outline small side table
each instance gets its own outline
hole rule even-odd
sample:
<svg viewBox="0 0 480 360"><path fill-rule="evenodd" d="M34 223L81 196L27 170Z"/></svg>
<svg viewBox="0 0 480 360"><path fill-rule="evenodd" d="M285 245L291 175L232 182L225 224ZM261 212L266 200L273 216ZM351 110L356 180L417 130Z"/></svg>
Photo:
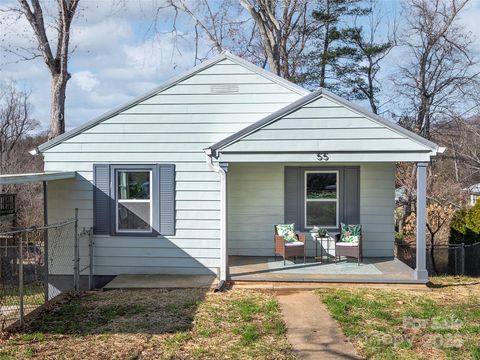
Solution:
<svg viewBox="0 0 480 360"><path fill-rule="evenodd" d="M321 237L316 233L311 233L312 239L314 240L315 244L315 261L319 261L321 264L323 261L323 257L324 251L323 242L326 241L326 251L325 251L328 263L330 263L330 242L331 236ZM321 253L319 257L318 254L318 240L320 240L321 249Z"/></svg>

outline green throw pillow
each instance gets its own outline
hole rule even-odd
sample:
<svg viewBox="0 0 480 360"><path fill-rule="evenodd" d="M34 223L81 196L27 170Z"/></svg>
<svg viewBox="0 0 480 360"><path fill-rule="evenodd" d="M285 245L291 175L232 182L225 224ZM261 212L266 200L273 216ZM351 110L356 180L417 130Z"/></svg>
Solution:
<svg viewBox="0 0 480 360"><path fill-rule="evenodd" d="M343 240L344 242L353 243L359 243L359 236L351 235L349 236L345 236Z"/></svg>
<svg viewBox="0 0 480 360"><path fill-rule="evenodd" d="M297 241L297 237L295 233L295 224L293 223L291 224L282 224L276 225L277 234L283 237L286 242L292 242Z"/></svg>
<svg viewBox="0 0 480 360"><path fill-rule="evenodd" d="M361 225L357 224L353 225L347 225L343 223L341 223L341 241L344 242L358 243L361 235Z"/></svg>

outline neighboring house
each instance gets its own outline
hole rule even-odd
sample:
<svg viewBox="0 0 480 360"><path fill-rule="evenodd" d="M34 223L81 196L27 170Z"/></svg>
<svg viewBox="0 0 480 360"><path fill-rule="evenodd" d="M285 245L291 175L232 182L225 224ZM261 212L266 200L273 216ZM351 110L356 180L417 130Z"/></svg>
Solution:
<svg viewBox="0 0 480 360"><path fill-rule="evenodd" d="M468 193L469 197L469 204L470 206L474 206L480 197L480 183L472 185L471 186L467 188Z"/></svg>
<svg viewBox="0 0 480 360"><path fill-rule="evenodd" d="M9 228L14 226L16 218L16 194L4 193L0 193L0 229L2 225L9 229Z"/></svg>
<svg viewBox="0 0 480 360"><path fill-rule="evenodd" d="M99 283L119 274L217 274L221 280L228 278L228 255L274 256L273 224L294 222L300 231L308 232L313 225L321 225L335 232L341 222L363 224L363 252L366 257L393 257L395 162L402 161L418 163L419 185L419 211L424 214L426 166L439 150L438 146L325 90L310 92L228 53L223 53L137 99L54 139L38 147L35 151L43 156L47 172L76 172L75 179L56 180L48 186L48 219L50 223L64 219L79 208L80 227L94 227L94 247L93 268L95 280ZM419 238L417 242L420 252L416 277L425 280L427 276L424 263L424 216L419 216ZM317 194L316 198L306 198L306 183L317 182L326 184L328 195ZM309 256L315 249L309 244Z"/></svg>

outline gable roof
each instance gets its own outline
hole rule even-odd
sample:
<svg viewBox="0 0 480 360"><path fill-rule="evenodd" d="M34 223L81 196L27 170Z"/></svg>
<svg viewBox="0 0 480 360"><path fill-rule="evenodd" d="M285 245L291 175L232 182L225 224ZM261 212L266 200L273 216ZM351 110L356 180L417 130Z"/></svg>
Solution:
<svg viewBox="0 0 480 360"><path fill-rule="evenodd" d="M441 152L441 148L436 144L392 122L386 120L377 115L354 104L334 94L327 90L322 88L305 96L277 111L241 130L236 133L231 135L209 147L212 153L217 156L219 151L246 137L279 120L289 114L318 99L323 96L335 101L349 109L360 114L373 121L397 133L405 136L409 139L425 147L435 153Z"/></svg>
<svg viewBox="0 0 480 360"><path fill-rule="evenodd" d="M311 92L289 81L278 76L226 51L220 54L200 64L189 70L166 81L157 87L145 94L135 98L132 100L85 123L38 146L36 149L32 150L32 154L40 153L49 149L66 140L71 138L84 131L134 106L163 91L168 89L206 69L222 61L227 59L250 70L251 71L272 81L288 89L301 95L305 95Z"/></svg>

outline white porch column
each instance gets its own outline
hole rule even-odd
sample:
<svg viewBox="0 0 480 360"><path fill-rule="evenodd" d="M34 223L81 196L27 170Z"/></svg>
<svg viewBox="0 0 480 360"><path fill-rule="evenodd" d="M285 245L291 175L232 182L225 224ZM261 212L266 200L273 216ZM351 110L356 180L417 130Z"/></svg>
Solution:
<svg viewBox="0 0 480 360"><path fill-rule="evenodd" d="M426 269L426 191L427 169L428 163L417 163L417 193L416 228L416 259L415 280L428 280L428 273Z"/></svg>
<svg viewBox="0 0 480 360"><path fill-rule="evenodd" d="M212 151L211 148L205 149L206 161L209 168L220 175L220 256L219 281L226 281L228 278L228 244L227 240L228 232L227 225L228 227L228 217L227 210L228 212L227 199L227 182L228 162L220 162L217 166L213 164Z"/></svg>
<svg viewBox="0 0 480 360"><path fill-rule="evenodd" d="M227 185L228 163L224 162L220 162L219 165L221 169L220 186L221 197L220 202L220 225L221 229L220 240L220 280L227 280L229 276L228 257L228 243L227 239L228 233L228 208Z"/></svg>

